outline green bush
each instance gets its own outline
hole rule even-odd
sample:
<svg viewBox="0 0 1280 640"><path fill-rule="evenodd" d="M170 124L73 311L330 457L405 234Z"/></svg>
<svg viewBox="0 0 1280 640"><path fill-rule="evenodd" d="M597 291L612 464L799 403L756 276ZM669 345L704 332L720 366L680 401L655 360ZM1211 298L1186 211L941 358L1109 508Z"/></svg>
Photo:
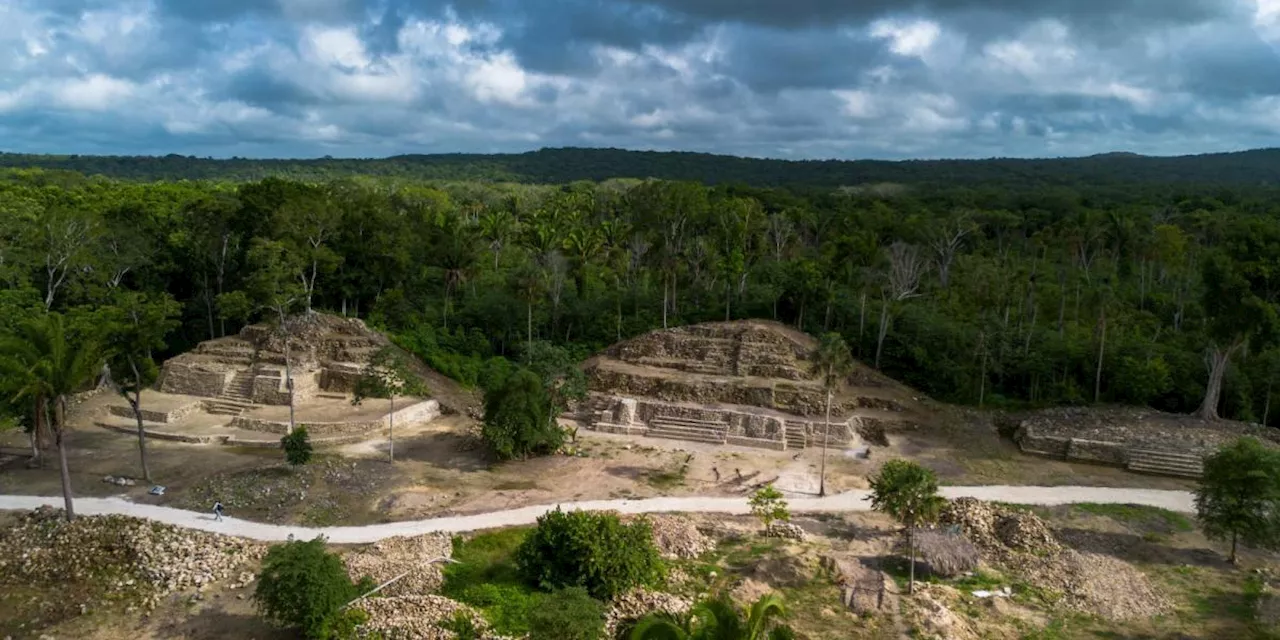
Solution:
<svg viewBox="0 0 1280 640"><path fill-rule="evenodd" d="M520 459L552 453L564 443L564 433L557 423L552 401L541 379L535 374L527 370L521 370L509 375L500 387L488 391L485 395L485 412L481 435L487 446L501 459Z"/></svg>
<svg viewBox="0 0 1280 640"><path fill-rule="evenodd" d="M297 427L290 433L281 438L281 447L284 451L287 462L292 466L306 465L311 459L313 454L313 449L306 427Z"/></svg>
<svg viewBox="0 0 1280 640"><path fill-rule="evenodd" d="M597 640L603 631L605 607L603 603L591 597L586 590L579 587L573 587L538 597L537 605L529 612L529 640Z"/></svg>
<svg viewBox="0 0 1280 640"><path fill-rule="evenodd" d="M513 555L527 535L527 529L517 528L483 533L468 539L455 537L452 556L458 563L446 565L444 569L444 581L441 591L443 595L479 609L497 633L518 637L528 632L528 617L536 593L521 577L514 564Z"/></svg>
<svg viewBox="0 0 1280 640"><path fill-rule="evenodd" d="M564 512L558 508L538 518L538 525L528 536L515 554L516 566L526 580L542 589L550 590L571 587L583 587L593 597L604 600L635 587L657 583L664 576L664 568L652 538L652 531L648 522L643 519L624 525L615 514L582 511Z"/></svg>
<svg viewBox="0 0 1280 640"><path fill-rule="evenodd" d="M358 621L359 612L344 612L342 607L374 586L367 579L358 584L352 582L339 555L327 552L323 536L309 541L292 541L271 547L265 555L253 597L260 612L274 624L296 630L307 640L328 640L350 631Z"/></svg>

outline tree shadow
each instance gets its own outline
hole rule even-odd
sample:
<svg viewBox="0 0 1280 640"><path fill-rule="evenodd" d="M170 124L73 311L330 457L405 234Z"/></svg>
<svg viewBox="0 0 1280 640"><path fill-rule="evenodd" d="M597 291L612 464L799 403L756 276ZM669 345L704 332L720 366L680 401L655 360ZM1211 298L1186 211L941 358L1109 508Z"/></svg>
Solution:
<svg viewBox="0 0 1280 640"><path fill-rule="evenodd" d="M1079 551L1111 556L1124 561L1149 564L1188 565L1220 569L1229 568L1230 564L1219 554L1211 549L1176 547L1132 533L1101 532L1075 528L1062 528L1054 531L1062 543Z"/></svg>
<svg viewBox="0 0 1280 640"><path fill-rule="evenodd" d="M470 438L461 434L450 432L429 432L395 440L395 454L397 460L423 462L437 466L467 472L471 472L487 470L494 461L482 447L468 448ZM379 449L385 451L385 443L379 445Z"/></svg>
<svg viewBox="0 0 1280 640"><path fill-rule="evenodd" d="M219 640L225 638L255 638L261 640L287 640L298 637L294 632L274 627L261 618L247 613L232 612L218 606L203 608L192 615L181 618L170 624L166 624L161 631L163 637L180 637L189 640Z"/></svg>

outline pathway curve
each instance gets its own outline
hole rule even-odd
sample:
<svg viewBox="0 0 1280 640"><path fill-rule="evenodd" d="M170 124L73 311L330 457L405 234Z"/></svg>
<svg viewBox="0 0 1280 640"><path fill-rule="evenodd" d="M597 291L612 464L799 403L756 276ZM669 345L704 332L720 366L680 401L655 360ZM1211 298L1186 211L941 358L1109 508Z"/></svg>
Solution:
<svg viewBox="0 0 1280 640"><path fill-rule="evenodd" d="M417 535L433 531L462 532L534 523L537 517L558 506L554 504L532 506L486 513L357 526L315 528L260 523L227 517L216 523L211 514L132 502L120 497L107 498L77 498L75 504L77 513L87 515L118 514L140 517L189 528L265 541L281 541L290 537L309 539L321 534L337 545L368 543L394 536ZM1189 491L1069 486L951 486L940 489L945 498L971 497L983 500L1046 506L1085 502L1146 505L1188 513L1194 512L1193 496ZM694 512L740 514L750 513L747 499L739 497L659 497L633 500L621 499L558 503L563 509L612 510L629 514L668 512ZM788 502L793 513L869 511L868 491L857 490L821 498L795 498ZM61 496L0 495L0 510L29 510L44 505L59 507L63 504Z"/></svg>

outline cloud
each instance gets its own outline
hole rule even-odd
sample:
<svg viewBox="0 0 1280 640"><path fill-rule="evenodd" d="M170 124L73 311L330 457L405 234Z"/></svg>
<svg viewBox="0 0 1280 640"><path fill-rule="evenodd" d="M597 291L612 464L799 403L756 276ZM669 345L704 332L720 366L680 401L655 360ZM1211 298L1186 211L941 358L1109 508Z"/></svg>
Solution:
<svg viewBox="0 0 1280 640"><path fill-rule="evenodd" d="M1280 133L1280 0L867 0L453 0L10 0L0 10L0 136L7 150L68 153L180 153L221 156L370 156L402 153L522 151L543 146L615 146L643 149L679 149L778 157L956 157L1073 155L1119 150L1164 154L1225 150L1271 145Z"/></svg>

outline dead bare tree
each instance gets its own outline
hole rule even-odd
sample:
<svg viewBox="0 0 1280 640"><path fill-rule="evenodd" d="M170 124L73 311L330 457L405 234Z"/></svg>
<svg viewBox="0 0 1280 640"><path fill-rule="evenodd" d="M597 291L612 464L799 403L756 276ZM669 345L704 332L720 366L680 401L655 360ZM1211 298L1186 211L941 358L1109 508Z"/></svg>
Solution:
<svg viewBox="0 0 1280 640"><path fill-rule="evenodd" d="M964 238L970 234L975 228L967 213L960 213L944 223L934 228L929 235L928 244L933 253L933 261L938 270L941 285L945 290L949 285L950 269L958 252L963 245Z"/></svg>
<svg viewBox="0 0 1280 640"><path fill-rule="evenodd" d="M59 209L47 210L42 217L41 228L44 244L44 255L46 283L44 303L46 310L51 309L59 289L65 283L68 273L81 267L90 245L94 242L97 231L96 220L82 213Z"/></svg>
<svg viewBox="0 0 1280 640"><path fill-rule="evenodd" d="M899 241L892 244L887 250L889 265L885 284L882 288L882 310L875 357L875 367L879 370L884 340L887 335L890 324L897 311L893 308L906 300L920 295L918 291L920 281L927 268L927 261L922 257L918 246Z"/></svg>

